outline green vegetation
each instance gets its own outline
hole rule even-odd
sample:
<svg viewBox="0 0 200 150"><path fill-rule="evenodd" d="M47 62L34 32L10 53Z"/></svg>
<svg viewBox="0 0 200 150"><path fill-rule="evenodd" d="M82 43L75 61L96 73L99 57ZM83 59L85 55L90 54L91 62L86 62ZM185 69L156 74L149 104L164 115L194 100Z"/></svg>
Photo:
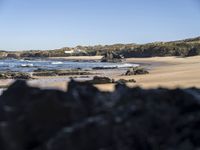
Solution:
<svg viewBox="0 0 200 150"><path fill-rule="evenodd" d="M109 45L101 46L103 45L91 46L78 46L74 48L71 48L67 47L59 49L53 50L35 51L31 50L33 51L10 52L0 51L0 57L6 57L6 52L9 57L15 57L16 59L15 55L21 57L57 57L78 56L88 56L103 55L109 51L113 51L118 54L122 55L127 58L130 57L145 57L166 56L177 56L186 57L191 56L200 55L200 37L196 37L198 38L193 38L184 40L167 42L157 42L139 45L140 44L121 44Z"/></svg>

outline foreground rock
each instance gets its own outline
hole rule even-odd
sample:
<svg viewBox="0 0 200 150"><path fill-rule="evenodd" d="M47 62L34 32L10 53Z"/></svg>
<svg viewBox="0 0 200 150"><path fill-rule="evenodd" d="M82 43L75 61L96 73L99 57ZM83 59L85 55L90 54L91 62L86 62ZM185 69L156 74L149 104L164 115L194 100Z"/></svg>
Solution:
<svg viewBox="0 0 200 150"><path fill-rule="evenodd" d="M87 71L75 70L36 70L33 74L33 76L62 76L77 75L91 75L93 74Z"/></svg>
<svg viewBox="0 0 200 150"><path fill-rule="evenodd" d="M199 124L200 120L200 89L189 89L183 90L179 89L173 90L162 89L152 90L143 90L139 88L135 88L131 89L121 85L117 85L115 91L111 93L100 92L94 87L87 83L77 83L73 81L69 83L68 92L63 92L56 90L41 90L37 88L28 87L24 81L16 81L0 98L0 149L3 150L161 150L196 150L200 148L200 128Z"/></svg>
<svg viewBox="0 0 200 150"><path fill-rule="evenodd" d="M127 79L129 80L123 79L118 79L120 80L116 81L116 83L121 84L132 83L136 83L136 80L132 79Z"/></svg>
<svg viewBox="0 0 200 150"><path fill-rule="evenodd" d="M92 80L86 82L93 84L105 84L110 83L114 83L116 82L112 79L108 77L100 76L94 76Z"/></svg>
<svg viewBox="0 0 200 150"><path fill-rule="evenodd" d="M24 80L33 79L31 75L29 73L17 72L0 72L0 79L20 79Z"/></svg>
<svg viewBox="0 0 200 150"><path fill-rule="evenodd" d="M136 75L149 74L149 73L146 69L139 67L133 67L135 68L130 68L124 75L128 76L132 75Z"/></svg>

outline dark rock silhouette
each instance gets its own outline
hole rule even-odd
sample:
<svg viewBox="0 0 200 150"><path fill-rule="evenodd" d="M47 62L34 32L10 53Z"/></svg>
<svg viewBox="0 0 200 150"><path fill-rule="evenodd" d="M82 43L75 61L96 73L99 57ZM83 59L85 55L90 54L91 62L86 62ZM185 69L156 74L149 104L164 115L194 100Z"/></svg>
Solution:
<svg viewBox="0 0 200 150"><path fill-rule="evenodd" d="M123 56L116 53L112 51L110 52L105 53L104 57L101 59L101 62L122 62L124 58Z"/></svg>
<svg viewBox="0 0 200 150"><path fill-rule="evenodd" d="M128 76L133 75L138 75L149 74L149 73L146 69L139 67L136 67L128 69L124 75Z"/></svg>
<svg viewBox="0 0 200 150"><path fill-rule="evenodd" d="M127 79L118 79L120 80L116 81L116 83L121 84L131 83L135 83L137 82L133 79L125 80Z"/></svg>
<svg viewBox="0 0 200 150"><path fill-rule="evenodd" d="M93 74L87 71L77 70L45 70L40 69L36 70L33 74L33 76L62 76L77 75L91 75Z"/></svg>
<svg viewBox="0 0 200 150"><path fill-rule="evenodd" d="M18 59L20 57L19 54L12 53L8 53L6 57L9 58L13 58Z"/></svg>
<svg viewBox="0 0 200 150"><path fill-rule="evenodd" d="M101 84L114 83L115 82L114 79L108 78L110 77L100 76L94 76L92 80L87 81L88 83L95 84Z"/></svg>
<svg viewBox="0 0 200 150"><path fill-rule="evenodd" d="M64 92L56 90L44 90L27 86L25 81L18 81L11 85L3 94L0 98L0 149L3 150L161 150L184 150L196 150L200 148L200 90L195 88L182 90L182 89L169 90L165 89L145 90L138 88L129 88L120 84L116 85L116 90L113 92L101 92L90 84L85 82L81 83L70 81L68 88L68 92Z"/></svg>
<svg viewBox="0 0 200 150"><path fill-rule="evenodd" d="M3 71L5 72L0 72L0 79L17 79L24 80L33 79L33 76L32 78L31 74L23 72L17 72L7 71Z"/></svg>

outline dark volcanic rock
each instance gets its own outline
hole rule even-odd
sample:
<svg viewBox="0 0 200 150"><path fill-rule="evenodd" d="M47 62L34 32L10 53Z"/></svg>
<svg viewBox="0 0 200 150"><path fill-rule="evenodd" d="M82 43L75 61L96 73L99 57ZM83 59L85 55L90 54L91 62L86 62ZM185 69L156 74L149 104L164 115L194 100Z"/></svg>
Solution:
<svg viewBox="0 0 200 150"><path fill-rule="evenodd" d="M114 83L114 80L108 77L100 76L94 76L92 80L88 81L89 83L94 84L101 84Z"/></svg>
<svg viewBox="0 0 200 150"><path fill-rule="evenodd" d="M135 68L130 68L125 74L126 76L135 75L149 74L149 73L146 69L138 67L133 67Z"/></svg>
<svg viewBox="0 0 200 150"><path fill-rule="evenodd" d="M8 53L6 57L8 58L12 58L17 59L19 58L19 55L14 53Z"/></svg>
<svg viewBox="0 0 200 150"><path fill-rule="evenodd" d="M101 62L123 62L121 61L125 58L123 56L116 53L112 51L111 52L107 52L101 60Z"/></svg>
<svg viewBox="0 0 200 150"><path fill-rule="evenodd" d="M33 76L61 76L76 75L92 75L92 73L88 71L82 71L78 69L76 70L47 70L39 69L35 71L34 70Z"/></svg>
<svg viewBox="0 0 200 150"><path fill-rule="evenodd" d="M23 80L32 79L31 75L29 73L19 72L13 72L10 71L6 72L0 72L0 79L19 79Z"/></svg>
<svg viewBox="0 0 200 150"><path fill-rule="evenodd" d="M0 97L0 149L3 150L161 150L181 150L185 149L190 150L196 150L200 148L200 102L200 89L187 89L183 90L179 89L171 90L163 89L147 90L143 90L139 88L129 88L121 84L117 85L115 91L111 93L101 92L87 82L81 83L73 81L69 83L68 92L64 92L56 90L43 90L27 86L24 81L18 81L10 86L6 92Z"/></svg>
<svg viewBox="0 0 200 150"><path fill-rule="evenodd" d="M125 80L127 79L120 79L117 81L115 82L121 84L131 83L135 83L137 82L133 79Z"/></svg>
<svg viewBox="0 0 200 150"><path fill-rule="evenodd" d="M191 56L195 56L200 55L200 49L198 48L193 48L190 50L189 51L187 55L188 57Z"/></svg>

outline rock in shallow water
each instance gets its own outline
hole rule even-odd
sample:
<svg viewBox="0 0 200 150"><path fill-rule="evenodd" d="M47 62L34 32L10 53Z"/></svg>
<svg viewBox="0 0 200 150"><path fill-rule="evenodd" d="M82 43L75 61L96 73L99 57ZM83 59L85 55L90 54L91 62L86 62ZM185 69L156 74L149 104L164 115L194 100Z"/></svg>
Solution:
<svg viewBox="0 0 200 150"><path fill-rule="evenodd" d="M73 81L69 83L68 92L63 92L56 90L41 90L37 88L28 87L24 81L18 81L10 86L6 92L0 97L0 149L3 150L101 150L155 150L159 149L166 150L180 150L187 149L194 150L200 148L200 129L199 125L200 121L200 90L196 89L189 89L183 90L179 89L173 90L162 89L152 90L143 90L139 88L129 88L123 85L117 85L115 91L111 93L99 91L89 83L78 83Z"/></svg>

